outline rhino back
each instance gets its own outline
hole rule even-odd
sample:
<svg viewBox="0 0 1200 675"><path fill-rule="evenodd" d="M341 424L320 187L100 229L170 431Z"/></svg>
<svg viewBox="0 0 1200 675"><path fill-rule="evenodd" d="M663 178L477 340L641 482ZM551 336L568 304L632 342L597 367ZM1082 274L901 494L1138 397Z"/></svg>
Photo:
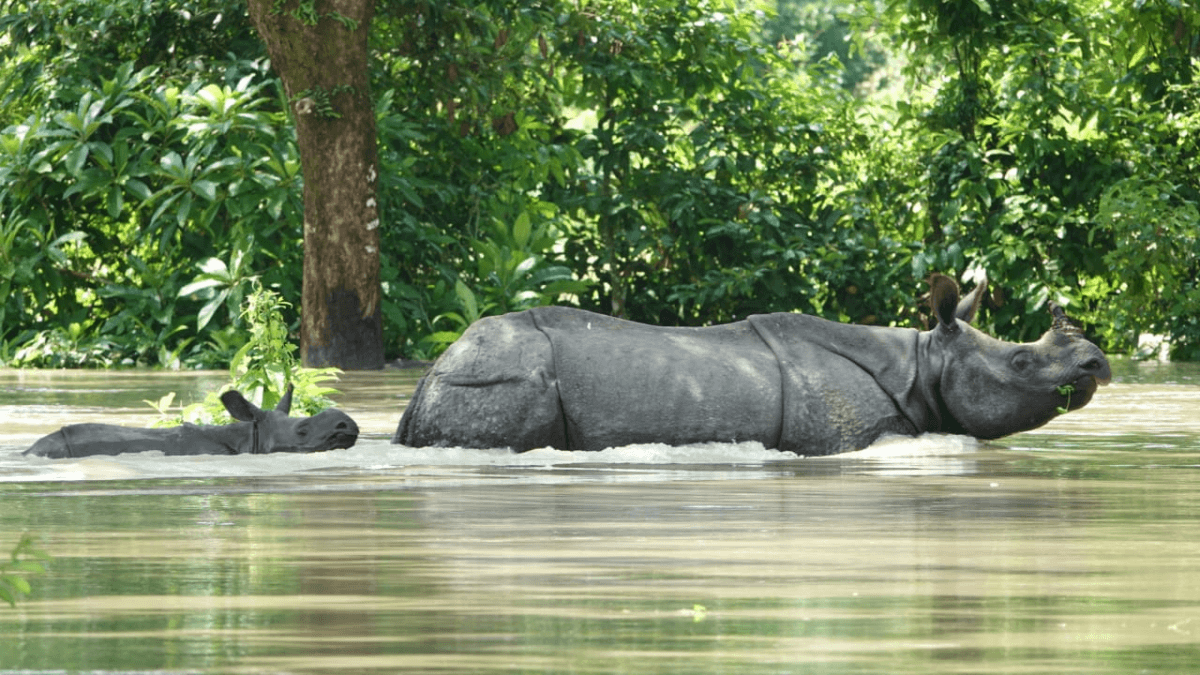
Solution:
<svg viewBox="0 0 1200 675"><path fill-rule="evenodd" d="M177 436L172 429L131 428L99 423L83 423L64 426L59 430L42 438L27 450L24 454L54 458L84 457L99 455L116 455L124 453L158 450L163 451L176 445Z"/></svg>
<svg viewBox="0 0 1200 675"><path fill-rule="evenodd" d="M169 455L235 454L246 450L228 442L232 435L249 436L244 423L221 427L199 426L189 424L168 428L134 428L98 423L84 423L65 426L35 442L24 454L55 459L156 451ZM231 427L239 427L235 433Z"/></svg>
<svg viewBox="0 0 1200 675"><path fill-rule="evenodd" d="M776 447L781 431L780 374L774 356L746 322L703 328L670 328L650 326L571 309L550 307L534 309L536 324L551 343L569 446L573 449L596 450L635 443L657 442L673 445L717 441L758 441L767 447Z"/></svg>
<svg viewBox="0 0 1200 675"><path fill-rule="evenodd" d="M529 311L481 319L470 327L435 363L431 370L421 381L399 423L393 442L413 446L510 447L519 450L548 446L567 447L555 380L554 361L549 341L537 327Z"/></svg>

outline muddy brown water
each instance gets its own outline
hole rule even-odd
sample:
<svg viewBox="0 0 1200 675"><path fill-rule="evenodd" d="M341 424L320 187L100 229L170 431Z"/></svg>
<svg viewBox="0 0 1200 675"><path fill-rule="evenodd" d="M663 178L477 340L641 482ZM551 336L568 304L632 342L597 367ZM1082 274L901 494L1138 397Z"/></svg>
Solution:
<svg viewBox="0 0 1200 675"><path fill-rule="evenodd" d="M0 673L1075 673L1184 673L1200 668L1200 366L1117 361L1115 383L1099 392L1091 405L1037 430L989 443L947 435L888 441L862 452L817 460L783 456L754 445L638 446L591 453L411 449L386 443L416 379L409 371L346 375L338 405L357 419L364 433L355 448L305 456L173 458L148 454L56 461L22 457L19 450L62 424L84 420L146 425L156 415L143 401L173 390L188 402L224 381L221 374L0 371L0 556L28 531L54 559L14 610L0 604Z"/></svg>

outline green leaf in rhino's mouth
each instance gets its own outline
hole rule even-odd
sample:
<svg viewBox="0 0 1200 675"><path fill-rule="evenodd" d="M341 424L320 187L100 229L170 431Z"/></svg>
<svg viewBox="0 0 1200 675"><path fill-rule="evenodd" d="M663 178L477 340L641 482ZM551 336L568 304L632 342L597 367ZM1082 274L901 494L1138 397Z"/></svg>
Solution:
<svg viewBox="0 0 1200 675"><path fill-rule="evenodd" d="M1061 395L1067 397L1066 406L1058 407L1056 409L1059 414L1064 414L1069 411L1071 395L1075 392L1075 387L1070 384L1064 384L1066 385L1057 386L1056 391Z"/></svg>

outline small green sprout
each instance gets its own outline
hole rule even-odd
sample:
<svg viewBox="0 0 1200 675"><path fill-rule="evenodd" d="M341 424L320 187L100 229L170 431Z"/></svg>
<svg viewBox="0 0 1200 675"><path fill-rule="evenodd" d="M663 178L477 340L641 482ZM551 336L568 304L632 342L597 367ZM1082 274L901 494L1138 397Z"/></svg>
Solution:
<svg viewBox="0 0 1200 675"><path fill-rule="evenodd" d="M1057 386L1056 391L1061 395L1066 397L1067 401L1065 406L1057 407L1056 409L1059 414L1066 414L1069 410L1071 396L1075 390L1074 386L1070 384L1064 384L1066 385Z"/></svg>

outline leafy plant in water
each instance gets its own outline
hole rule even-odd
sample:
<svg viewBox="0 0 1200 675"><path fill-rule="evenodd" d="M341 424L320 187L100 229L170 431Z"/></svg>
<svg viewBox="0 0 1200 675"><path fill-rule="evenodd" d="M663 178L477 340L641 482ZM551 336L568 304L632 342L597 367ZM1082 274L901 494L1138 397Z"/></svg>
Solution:
<svg viewBox="0 0 1200 675"><path fill-rule="evenodd" d="M234 356L230 363L231 382L217 391L211 392L204 401L184 407L178 416L160 420L154 426L171 426L186 422L200 424L224 424L232 421L218 397L226 390L235 389L260 408L272 408L278 403L290 385L294 387L292 410L303 415L311 415L332 406L333 402L327 397L338 392L321 384L336 377L342 372L336 368L305 368L300 366L295 354L297 347L288 340L288 331L282 312L289 304L273 291L257 286L247 297L241 316L247 327L249 334L247 342ZM146 403L165 415L174 399L173 391L158 401Z"/></svg>
<svg viewBox="0 0 1200 675"><path fill-rule="evenodd" d="M15 607L17 598L21 595L30 593L32 588L25 576L45 573L45 563L51 559L49 555L36 547L36 540L30 535L24 534L13 550L8 561L0 562L0 600L8 603L11 607Z"/></svg>

